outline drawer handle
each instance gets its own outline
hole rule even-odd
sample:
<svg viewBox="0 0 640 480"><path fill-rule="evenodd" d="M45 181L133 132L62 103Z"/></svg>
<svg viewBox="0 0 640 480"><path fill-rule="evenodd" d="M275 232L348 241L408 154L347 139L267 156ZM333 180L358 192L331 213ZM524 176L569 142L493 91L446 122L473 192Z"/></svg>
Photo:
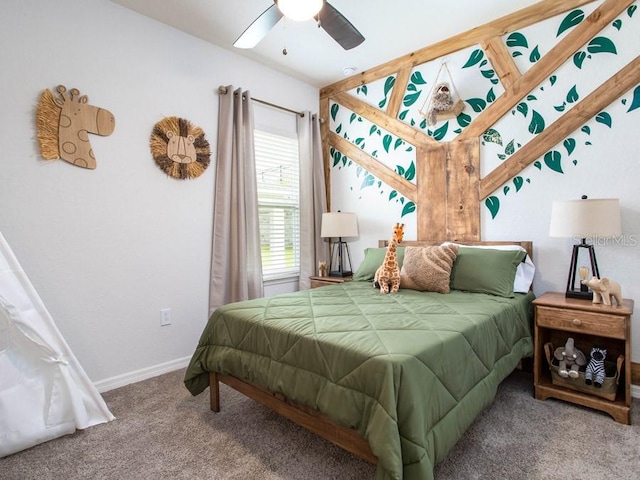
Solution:
<svg viewBox="0 0 640 480"><path fill-rule="evenodd" d="M572 324L576 326L581 326L582 324L581 320L576 318L572 320Z"/></svg>

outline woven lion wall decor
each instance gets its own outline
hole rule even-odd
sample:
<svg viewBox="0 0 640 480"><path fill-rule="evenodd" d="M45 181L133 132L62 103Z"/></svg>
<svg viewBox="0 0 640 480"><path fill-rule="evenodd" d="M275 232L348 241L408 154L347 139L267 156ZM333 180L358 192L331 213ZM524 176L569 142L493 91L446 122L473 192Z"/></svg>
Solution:
<svg viewBox="0 0 640 480"><path fill-rule="evenodd" d="M79 90L75 88L68 90L62 84L56 88L57 96L48 89L44 90L39 100L36 112L36 121L37 133L42 157L48 160L61 158L67 162L82 168L96 169L96 160L89 141L89 133L105 136L110 135L115 129L115 118L112 113L103 108L90 105L86 95L81 96Z"/></svg>
<svg viewBox="0 0 640 480"><path fill-rule="evenodd" d="M173 116L165 118L154 125L150 140L150 146L152 155L157 165L168 175L177 179L184 179L195 178L201 175L210 164L210 146L202 129L185 119Z"/></svg>

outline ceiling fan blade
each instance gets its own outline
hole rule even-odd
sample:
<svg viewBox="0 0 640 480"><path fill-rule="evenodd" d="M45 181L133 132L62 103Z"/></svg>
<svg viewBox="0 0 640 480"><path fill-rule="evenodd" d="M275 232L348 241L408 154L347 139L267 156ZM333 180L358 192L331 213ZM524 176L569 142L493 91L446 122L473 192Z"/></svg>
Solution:
<svg viewBox="0 0 640 480"><path fill-rule="evenodd" d="M346 50L351 49L361 44L365 39L359 31L337 10L330 4L325 1L323 6L316 18L322 28L338 43Z"/></svg>
<svg viewBox="0 0 640 480"><path fill-rule="evenodd" d="M268 8L255 20L251 24L238 38L233 45L234 47L247 49L255 47L283 17L283 15L274 2L269 8Z"/></svg>

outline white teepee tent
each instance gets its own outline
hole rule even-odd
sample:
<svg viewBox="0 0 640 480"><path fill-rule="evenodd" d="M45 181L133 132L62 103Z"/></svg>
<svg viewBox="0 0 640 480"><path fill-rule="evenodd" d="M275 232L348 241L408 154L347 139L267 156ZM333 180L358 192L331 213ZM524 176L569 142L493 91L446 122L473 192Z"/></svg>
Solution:
<svg viewBox="0 0 640 480"><path fill-rule="evenodd" d="M0 232L0 458L69 433L115 419L106 404L84 371L56 326L53 319L21 267L2 234Z"/></svg>

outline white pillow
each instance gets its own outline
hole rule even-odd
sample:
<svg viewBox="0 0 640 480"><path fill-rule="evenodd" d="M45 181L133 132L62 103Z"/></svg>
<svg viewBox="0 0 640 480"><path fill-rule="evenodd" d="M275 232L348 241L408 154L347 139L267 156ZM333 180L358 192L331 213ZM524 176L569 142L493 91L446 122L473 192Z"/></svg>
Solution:
<svg viewBox="0 0 640 480"><path fill-rule="evenodd" d="M513 291L519 293L525 293L529 292L531 286L535 275L535 266L528 254L527 254L524 261L519 264L516 271L516 275L514 281L514 286ZM474 245L456 244L453 242L445 242L442 244L453 244L469 248L480 248L502 250L518 250L527 251L522 246L518 245Z"/></svg>

